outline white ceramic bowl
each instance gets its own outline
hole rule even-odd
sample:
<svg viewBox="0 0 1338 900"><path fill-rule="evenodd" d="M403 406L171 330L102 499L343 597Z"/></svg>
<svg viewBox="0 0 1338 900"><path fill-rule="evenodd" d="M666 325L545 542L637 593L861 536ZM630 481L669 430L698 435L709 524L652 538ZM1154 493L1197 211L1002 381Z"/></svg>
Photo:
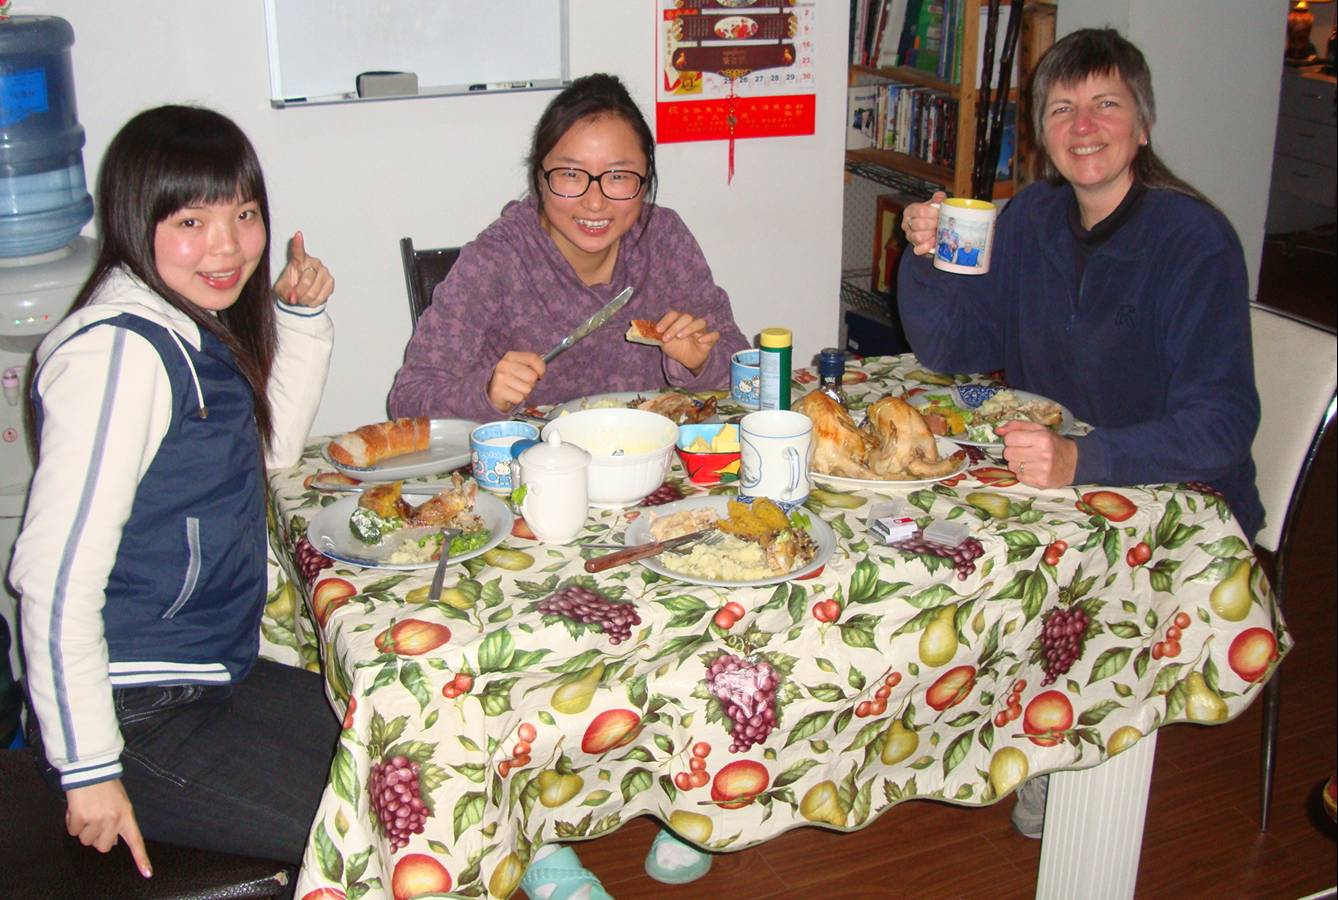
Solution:
<svg viewBox="0 0 1338 900"><path fill-rule="evenodd" d="M561 416L543 427L542 436L545 440L555 431L565 440L589 452L592 458L588 471L589 501L593 507L614 508L635 504L647 496L662 484L670 466L677 433L677 425L668 418L652 412L628 408L587 409Z"/></svg>

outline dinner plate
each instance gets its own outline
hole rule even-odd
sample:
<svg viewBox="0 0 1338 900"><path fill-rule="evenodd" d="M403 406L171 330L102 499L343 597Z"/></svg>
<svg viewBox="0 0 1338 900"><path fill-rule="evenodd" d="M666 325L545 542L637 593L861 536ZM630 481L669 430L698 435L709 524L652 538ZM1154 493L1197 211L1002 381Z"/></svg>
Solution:
<svg viewBox="0 0 1338 900"><path fill-rule="evenodd" d="M322 457L335 469L351 477L368 482L387 482L447 472L470 462L470 432L480 424L473 421L457 419L431 419L429 445L426 450L392 457L370 467L358 467L341 464L329 456L329 443L322 448Z"/></svg>
<svg viewBox="0 0 1338 900"><path fill-rule="evenodd" d="M976 409L988 399L1003 390L1009 390L1021 401L1038 401L1056 402L1047 397L1027 391L992 385L980 385L969 384L927 390L908 399L911 404L922 411L930 404L929 397L947 394L954 404L964 409ZM1058 403L1061 413L1061 422L1055 433L1069 435L1075 429L1075 420L1068 408ZM960 445L981 448L1000 448L1004 446L1002 441L985 442L969 440L963 436L949 435L950 440Z"/></svg>
<svg viewBox="0 0 1338 900"><path fill-rule="evenodd" d="M861 479L842 476L830 475L811 470L812 477L825 483L847 488L880 491L896 488L930 485L959 474L967 469L971 463L969 456L964 453L960 464L948 474L933 479L883 480ZM947 458L960 451L959 442L939 435L936 439L936 445L940 458Z"/></svg>
<svg viewBox="0 0 1338 900"><path fill-rule="evenodd" d="M639 398L645 400L655 395L659 391L647 390L645 391L634 391L603 393L574 399L555 405L548 414L549 419L554 419L561 415L592 409L617 408L625 408L630 403Z"/></svg>
<svg viewBox="0 0 1338 900"><path fill-rule="evenodd" d="M641 400L648 400L664 392L656 390L616 392L598 394L574 399L554 406L548 414L550 421L562 415L590 409L615 408L624 408L634 401ZM708 424L722 421L717 413L702 420Z"/></svg>
<svg viewBox="0 0 1338 900"><path fill-rule="evenodd" d="M817 545L817 551L813 560L792 572L755 580L724 580L701 578L677 572L664 566L658 556L640 560L642 565L665 578L698 585L721 587L753 587L771 585L795 579L817 571L830 560L836 545L835 534L827 523L811 511L803 510L810 520L809 534ZM735 499L729 495L699 496L652 507L631 523L624 537L624 543L628 546L651 542L650 526L653 519L682 510L708 507L722 517L726 516L728 500Z"/></svg>
<svg viewBox="0 0 1338 900"><path fill-rule="evenodd" d="M323 508L312 517L308 525L307 537L318 551L336 561L362 567L405 571L436 567L436 561L396 564L388 562L389 557L406 539L441 532L441 526L408 527L398 530L376 544L365 544L353 536L349 526L350 516L357 507L358 496L341 499ZM451 558L450 565L477 556L499 544L510 532L513 522L513 515L505 503L493 495L480 491L476 497L474 512L482 518L489 532L489 539L480 547Z"/></svg>

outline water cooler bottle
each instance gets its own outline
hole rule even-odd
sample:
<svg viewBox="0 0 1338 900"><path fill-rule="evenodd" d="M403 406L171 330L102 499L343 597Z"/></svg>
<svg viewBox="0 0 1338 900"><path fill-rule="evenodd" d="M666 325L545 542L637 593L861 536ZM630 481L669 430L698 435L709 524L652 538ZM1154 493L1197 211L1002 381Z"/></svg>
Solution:
<svg viewBox="0 0 1338 900"><path fill-rule="evenodd" d="M78 235L92 217L92 201L87 192L82 159L84 132L77 120L70 49L75 37L67 21L53 16L15 16L0 23L0 389L0 562L5 576L0 609L16 642L15 599L7 579L13 544L21 525L25 500L33 469L34 436L30 430L26 396L33 352L42 338L61 320L91 270L96 252L95 242ZM16 648L10 648L15 673L20 672Z"/></svg>

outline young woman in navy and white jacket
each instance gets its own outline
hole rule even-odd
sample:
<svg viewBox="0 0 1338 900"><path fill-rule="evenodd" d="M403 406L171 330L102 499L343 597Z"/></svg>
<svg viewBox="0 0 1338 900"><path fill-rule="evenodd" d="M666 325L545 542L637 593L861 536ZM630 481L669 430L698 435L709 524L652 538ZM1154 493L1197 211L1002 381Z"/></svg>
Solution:
<svg viewBox="0 0 1338 900"><path fill-rule="evenodd" d="M30 395L41 446L23 529L12 560L11 581L19 591L28 690L40 731L39 747L66 795L68 831L104 853L124 838L143 876L152 875L142 837L299 863L339 733L317 674L258 659L258 632L266 588L265 466L289 466L298 460L323 389L333 334L324 306L335 285L324 263L307 253L300 231L290 241L287 262L271 288L268 202L257 154L238 126L217 112L169 105L138 114L117 133L102 162L97 193L101 247L95 268L66 318L39 347Z"/></svg>

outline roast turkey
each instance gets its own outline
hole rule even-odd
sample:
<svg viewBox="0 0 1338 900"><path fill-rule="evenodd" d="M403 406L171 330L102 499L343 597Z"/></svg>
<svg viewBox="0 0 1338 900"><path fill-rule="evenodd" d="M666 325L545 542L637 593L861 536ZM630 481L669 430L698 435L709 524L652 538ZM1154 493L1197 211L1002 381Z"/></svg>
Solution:
<svg viewBox="0 0 1338 900"><path fill-rule="evenodd" d="M866 423L880 440L880 446L870 453L867 464L881 479L892 480L927 479L946 477L960 464L962 450L947 459L940 459L934 437L921 414L901 397L888 395L875 402L866 411Z"/></svg>
<svg viewBox="0 0 1338 900"><path fill-rule="evenodd" d="M812 391L794 404L793 409L809 417L814 423L814 451L812 466L815 471L836 476L870 480L880 478L866 464L866 460L876 444L872 436L857 427L846 409L822 391Z"/></svg>
<svg viewBox="0 0 1338 900"><path fill-rule="evenodd" d="M865 424L858 426L843 406L822 391L813 391L798 401L793 408L813 420L815 445L812 466L815 471L825 474L869 480L916 480L946 477L959 467L964 457L964 450L944 459L940 459L934 437L920 412L899 396L887 395L868 407Z"/></svg>

